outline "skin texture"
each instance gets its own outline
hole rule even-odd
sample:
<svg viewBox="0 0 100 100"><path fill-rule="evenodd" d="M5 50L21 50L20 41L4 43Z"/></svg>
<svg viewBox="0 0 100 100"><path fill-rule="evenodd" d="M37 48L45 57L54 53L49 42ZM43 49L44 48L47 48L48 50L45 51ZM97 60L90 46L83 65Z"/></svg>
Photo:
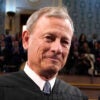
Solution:
<svg viewBox="0 0 100 100"><path fill-rule="evenodd" d="M61 70L65 64L66 61L68 56L71 43L71 40L73 35L73 31L70 23L69 20L67 20L59 18L51 17L47 17L44 15L42 16L41 16L33 28L32 32L31 33L27 30L23 32L22 37L23 41L23 45L24 49L26 49L28 53L28 60L27 62L30 68L36 72L42 79L47 80L52 78L56 75L58 74L59 70Z"/></svg>

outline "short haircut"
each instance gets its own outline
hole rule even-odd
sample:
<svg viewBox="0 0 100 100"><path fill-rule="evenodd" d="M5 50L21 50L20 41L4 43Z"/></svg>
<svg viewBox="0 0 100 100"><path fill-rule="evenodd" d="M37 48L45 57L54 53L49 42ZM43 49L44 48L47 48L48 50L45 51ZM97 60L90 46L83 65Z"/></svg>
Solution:
<svg viewBox="0 0 100 100"><path fill-rule="evenodd" d="M70 21L73 31L74 31L73 21L72 20L69 15L66 7L43 7L45 8L40 8L42 9L38 10L31 15L27 21L26 25L26 29L30 32L31 32L33 27L41 16L46 15L48 17L52 17L64 19L68 19Z"/></svg>

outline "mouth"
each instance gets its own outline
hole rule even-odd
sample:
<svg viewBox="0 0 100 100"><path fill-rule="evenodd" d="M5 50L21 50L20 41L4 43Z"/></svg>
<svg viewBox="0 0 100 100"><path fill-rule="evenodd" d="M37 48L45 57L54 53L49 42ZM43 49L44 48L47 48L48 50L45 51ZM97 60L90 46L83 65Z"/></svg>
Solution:
<svg viewBox="0 0 100 100"><path fill-rule="evenodd" d="M47 59L55 63L61 62L61 59L57 57L53 57L55 56L51 57L47 57Z"/></svg>

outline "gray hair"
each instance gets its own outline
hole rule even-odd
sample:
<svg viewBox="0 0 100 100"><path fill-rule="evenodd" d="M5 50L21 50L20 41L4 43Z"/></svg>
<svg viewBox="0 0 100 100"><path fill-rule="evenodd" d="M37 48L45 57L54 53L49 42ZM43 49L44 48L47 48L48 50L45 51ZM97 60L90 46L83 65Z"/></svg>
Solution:
<svg viewBox="0 0 100 100"><path fill-rule="evenodd" d="M48 17L54 17L58 18L67 19L70 21L73 31L74 31L73 21L72 20L69 15L66 7L46 7L42 8L39 10L35 12L31 15L27 21L26 25L26 29L30 32L31 32L33 27L36 23L39 18L44 15L46 15Z"/></svg>

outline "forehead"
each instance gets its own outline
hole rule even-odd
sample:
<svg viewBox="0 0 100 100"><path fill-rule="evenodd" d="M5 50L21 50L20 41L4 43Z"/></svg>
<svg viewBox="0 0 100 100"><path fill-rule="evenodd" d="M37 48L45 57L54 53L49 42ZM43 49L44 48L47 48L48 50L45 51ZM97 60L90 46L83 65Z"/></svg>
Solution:
<svg viewBox="0 0 100 100"><path fill-rule="evenodd" d="M34 27L33 25L32 31L33 35L37 37L45 35L48 33L52 33L58 36L59 37L64 37L71 38L73 34L73 29L72 28L69 20L61 19L62 18L49 17L43 16L39 18L35 25Z"/></svg>
<svg viewBox="0 0 100 100"><path fill-rule="evenodd" d="M36 24L35 27L34 29L33 27L34 33L34 35L43 36L49 34L49 33L53 35L55 34L55 36L60 37L65 37L70 39L71 38L73 34L73 30L71 26L70 21L66 19L57 18L53 17L46 17L44 16L40 18L39 19Z"/></svg>
<svg viewBox="0 0 100 100"><path fill-rule="evenodd" d="M57 17L50 17L43 15L45 16L40 17L37 22L35 26L36 26L40 27L39 26L43 27L47 27L48 25L48 29L50 27L55 27L55 28L59 27L61 29L62 28L66 29L67 32L68 30L72 31L73 34L73 29L69 20L70 19L66 19Z"/></svg>

